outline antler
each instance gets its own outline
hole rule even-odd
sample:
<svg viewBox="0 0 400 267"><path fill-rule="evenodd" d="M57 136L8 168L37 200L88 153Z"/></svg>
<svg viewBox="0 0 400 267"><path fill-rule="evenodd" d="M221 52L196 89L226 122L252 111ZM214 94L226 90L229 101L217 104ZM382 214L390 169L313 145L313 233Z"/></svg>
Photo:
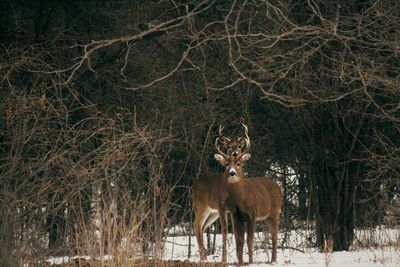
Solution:
<svg viewBox="0 0 400 267"><path fill-rule="evenodd" d="M230 139L227 137L223 136L222 132L224 128L224 127L220 125L219 128L218 134L219 134L218 138L222 138L225 145L226 144L230 142Z"/></svg>
<svg viewBox="0 0 400 267"><path fill-rule="evenodd" d="M245 132L245 136L241 137L241 139L244 139L245 143L245 150L240 154L244 154L247 153L250 149L250 139L248 135L248 128L243 122L242 125L244 128Z"/></svg>
<svg viewBox="0 0 400 267"><path fill-rule="evenodd" d="M223 142L225 146L229 141L230 143L230 139L224 136L223 136L222 132L223 130L223 126L220 125L219 127L219 131L218 132L219 136L217 137L215 141L215 145L216 151L225 157L227 157L227 156L224 152L223 153L219 147L219 142L220 138L223 139Z"/></svg>

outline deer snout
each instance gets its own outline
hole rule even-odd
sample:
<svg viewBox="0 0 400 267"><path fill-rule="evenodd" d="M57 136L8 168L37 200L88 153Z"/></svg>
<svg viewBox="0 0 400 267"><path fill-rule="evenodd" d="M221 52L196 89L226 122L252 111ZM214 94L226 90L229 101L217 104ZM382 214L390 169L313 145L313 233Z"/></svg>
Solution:
<svg viewBox="0 0 400 267"><path fill-rule="evenodd" d="M238 154L235 150L232 154L232 156L237 157Z"/></svg>
<svg viewBox="0 0 400 267"><path fill-rule="evenodd" d="M231 177L235 177L237 174L235 170L233 169L232 168L229 172L229 174Z"/></svg>

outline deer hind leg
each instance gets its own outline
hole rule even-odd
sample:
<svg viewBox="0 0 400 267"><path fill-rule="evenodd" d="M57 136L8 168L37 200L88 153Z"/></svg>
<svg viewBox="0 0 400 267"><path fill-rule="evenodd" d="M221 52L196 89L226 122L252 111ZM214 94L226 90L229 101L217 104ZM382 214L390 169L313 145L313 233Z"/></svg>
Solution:
<svg viewBox="0 0 400 267"><path fill-rule="evenodd" d="M268 219L267 222L269 230L271 231L272 243L272 257L271 262L277 262L277 246L278 242L279 226L279 214L275 215L271 215Z"/></svg>
<svg viewBox="0 0 400 267"><path fill-rule="evenodd" d="M253 262L253 250L254 236L256 228L256 219L251 217L248 223L247 234L247 242L249 258L249 263L252 264Z"/></svg>
<svg viewBox="0 0 400 267"><path fill-rule="evenodd" d="M204 225L210 214L210 210L206 207L207 208L196 208L195 211L195 226L196 238L198 245L200 256L200 260L202 261L206 260L206 252L204 244L203 235L203 233Z"/></svg>
<svg viewBox="0 0 400 267"><path fill-rule="evenodd" d="M218 219L219 215L218 213L213 211L214 210L208 209L208 214L206 215L208 215L203 224L202 232L203 230L203 232L213 223Z"/></svg>
<svg viewBox="0 0 400 267"><path fill-rule="evenodd" d="M204 223L203 226L202 232L204 233L207 228L218 219L219 215L216 211L209 209L209 213L207 218ZM212 250L209 244L208 247L207 253L208 255L212 253Z"/></svg>

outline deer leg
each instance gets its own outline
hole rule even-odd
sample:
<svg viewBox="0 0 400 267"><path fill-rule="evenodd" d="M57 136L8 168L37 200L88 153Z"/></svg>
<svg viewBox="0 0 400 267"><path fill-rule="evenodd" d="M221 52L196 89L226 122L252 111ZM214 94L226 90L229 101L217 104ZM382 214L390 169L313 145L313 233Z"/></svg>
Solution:
<svg viewBox="0 0 400 267"><path fill-rule="evenodd" d="M277 219L273 224L272 231L271 229L272 235L272 250L273 248L272 255L272 262L277 262L277 245L278 241L279 225L279 219Z"/></svg>
<svg viewBox="0 0 400 267"><path fill-rule="evenodd" d="M218 219L219 215L217 212L216 212L211 211L208 215L208 217L205 221L203 225L203 227L202 232L204 233L209 226ZM208 240L207 253L208 255L212 253L212 250L210 246L210 240Z"/></svg>
<svg viewBox="0 0 400 267"><path fill-rule="evenodd" d="M195 224L196 240L197 240L200 256L200 260L202 261L206 260L206 252L204 244L203 235L203 226L209 215L209 210L206 208L205 208L197 210L196 208Z"/></svg>
<svg viewBox="0 0 400 267"><path fill-rule="evenodd" d="M237 213L233 215L234 219L234 231L236 247L236 251L238 262L238 266L244 265L243 256L244 236L245 227L244 222L240 220Z"/></svg>
<svg viewBox="0 0 400 267"><path fill-rule="evenodd" d="M268 220L268 226L271 232L272 240L272 257L271 262L277 262L277 248L279 229L279 213L276 217L276 215L271 215L271 216Z"/></svg>
<svg viewBox="0 0 400 267"><path fill-rule="evenodd" d="M204 232L208 227L218 219L219 215L218 213L210 212L209 211L208 216L204 223L203 222L203 227L202 231Z"/></svg>
<svg viewBox="0 0 400 267"><path fill-rule="evenodd" d="M247 234L247 242L249 258L249 262L250 264L253 263L253 250L254 236L256 228L256 219L251 217L248 223Z"/></svg>
<svg viewBox="0 0 400 267"><path fill-rule="evenodd" d="M222 254L222 262L225 263L227 262L227 213L225 210L221 210L219 211L221 227L223 247L221 248L223 249Z"/></svg>

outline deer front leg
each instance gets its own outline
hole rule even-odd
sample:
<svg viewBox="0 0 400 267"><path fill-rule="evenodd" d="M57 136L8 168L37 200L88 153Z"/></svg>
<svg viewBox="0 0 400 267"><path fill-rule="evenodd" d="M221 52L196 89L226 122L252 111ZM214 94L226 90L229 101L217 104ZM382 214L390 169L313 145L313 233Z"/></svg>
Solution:
<svg viewBox="0 0 400 267"><path fill-rule="evenodd" d="M238 262L238 266L240 266L244 265L243 256L244 236L245 226L243 221L241 221L237 214L234 214L233 217L234 224L233 222L234 229L234 233L236 246L236 251Z"/></svg>
<svg viewBox="0 0 400 267"><path fill-rule="evenodd" d="M247 234L247 242L249 257L249 263L252 264L253 262L253 250L254 236L256 228L256 219L251 217L248 223Z"/></svg>
<svg viewBox="0 0 400 267"><path fill-rule="evenodd" d="M223 248L222 255L222 262L225 263L227 262L227 213L225 210L221 210L219 211L221 227L222 237L223 244L222 245L222 250Z"/></svg>

